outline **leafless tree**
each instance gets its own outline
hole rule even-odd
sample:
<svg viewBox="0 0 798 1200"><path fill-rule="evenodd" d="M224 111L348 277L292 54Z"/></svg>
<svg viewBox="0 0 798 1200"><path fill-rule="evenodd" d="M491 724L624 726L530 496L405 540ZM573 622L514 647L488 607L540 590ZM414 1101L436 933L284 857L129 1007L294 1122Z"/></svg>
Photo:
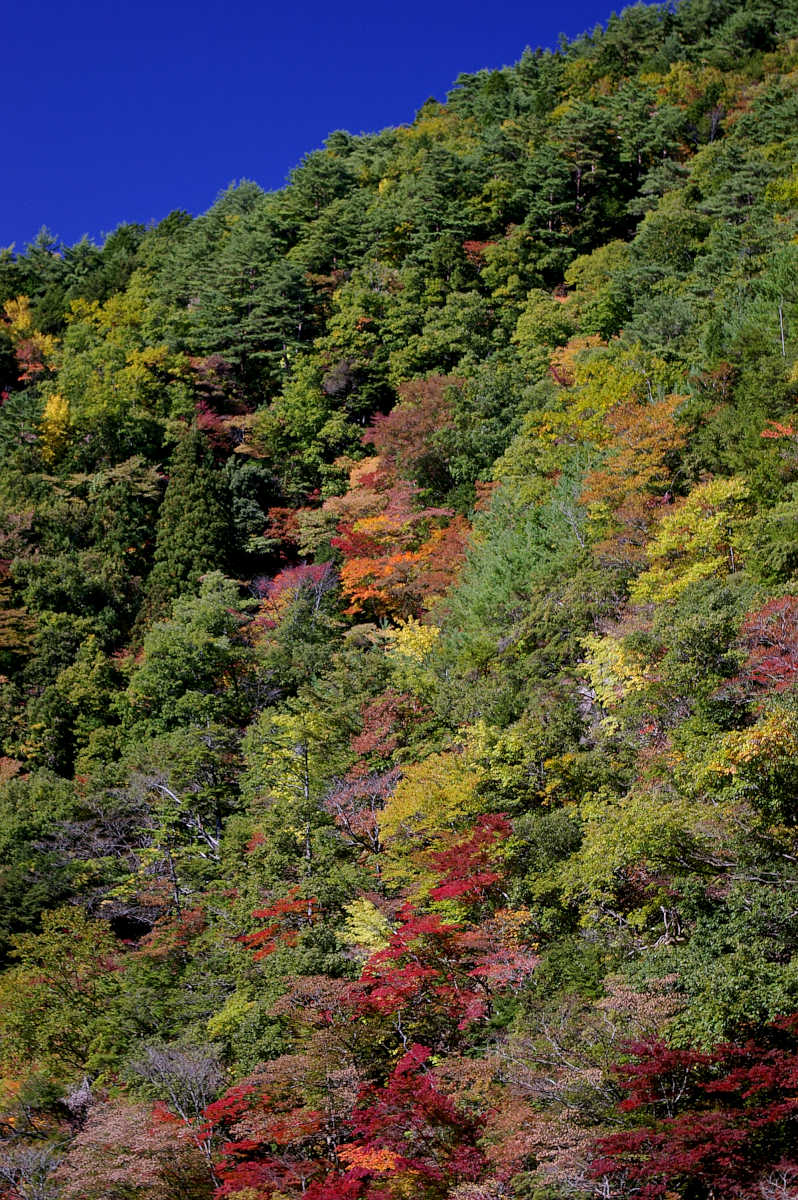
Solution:
<svg viewBox="0 0 798 1200"><path fill-rule="evenodd" d="M788 1164L784 1164L770 1172L768 1176L759 1182L759 1187L763 1200L798 1200L798 1169Z"/></svg>
<svg viewBox="0 0 798 1200"><path fill-rule="evenodd" d="M194 1142L201 1151L212 1169L211 1139L203 1127L202 1115L207 1106L217 1096L226 1079L216 1048L211 1045L178 1044L167 1046L151 1046L146 1048L141 1057L131 1064L131 1069L150 1085L157 1098L165 1102L191 1132Z"/></svg>
<svg viewBox="0 0 798 1200"><path fill-rule="evenodd" d="M59 1193L58 1188L52 1177L63 1156L53 1147L40 1144L27 1144L20 1142L7 1142L0 1146L0 1191L11 1200L55 1200Z"/></svg>
<svg viewBox="0 0 798 1200"><path fill-rule="evenodd" d="M195 1122L207 1106L217 1095L224 1083L225 1076L215 1047L208 1045L148 1046L139 1060L131 1064L133 1071L148 1082L161 1099L169 1104L173 1110L187 1124Z"/></svg>

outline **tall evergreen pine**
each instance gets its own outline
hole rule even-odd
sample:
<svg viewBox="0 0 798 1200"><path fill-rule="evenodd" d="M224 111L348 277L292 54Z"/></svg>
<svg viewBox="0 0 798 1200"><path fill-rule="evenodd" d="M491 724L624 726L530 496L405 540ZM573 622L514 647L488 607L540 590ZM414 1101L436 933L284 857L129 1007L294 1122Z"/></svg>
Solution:
<svg viewBox="0 0 798 1200"><path fill-rule="evenodd" d="M180 441L170 460L168 482L157 525L154 564L147 583L144 606L140 617L147 621L166 615L170 604L176 597L195 588L201 576L211 570L224 568L230 532L230 502L223 476L214 469L212 456L200 432L192 427Z"/></svg>

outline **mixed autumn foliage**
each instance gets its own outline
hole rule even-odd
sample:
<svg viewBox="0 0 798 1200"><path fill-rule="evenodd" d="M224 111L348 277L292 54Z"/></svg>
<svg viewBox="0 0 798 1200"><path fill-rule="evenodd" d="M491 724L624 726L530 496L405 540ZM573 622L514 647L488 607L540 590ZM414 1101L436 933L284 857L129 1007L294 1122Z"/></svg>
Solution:
<svg viewBox="0 0 798 1200"><path fill-rule="evenodd" d="M675 6L636 5L555 51L527 51L515 66L460 77L443 105L429 100L409 125L359 137L336 131L272 194L246 182L224 192L207 214L118 229L101 245L62 246L48 235L0 255L0 1188L1 1200L670 1200L795 1200L798 1184L798 6L773 0L684 0Z"/></svg>

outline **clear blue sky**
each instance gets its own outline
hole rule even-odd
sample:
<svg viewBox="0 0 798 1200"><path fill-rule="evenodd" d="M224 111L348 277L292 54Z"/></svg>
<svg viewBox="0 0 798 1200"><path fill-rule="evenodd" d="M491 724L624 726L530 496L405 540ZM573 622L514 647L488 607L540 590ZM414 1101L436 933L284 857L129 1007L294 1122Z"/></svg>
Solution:
<svg viewBox="0 0 798 1200"><path fill-rule="evenodd" d="M140 0L127 4L106 0L28 0L4 5L1 36L5 159L0 190L0 246L14 242L20 250L45 225L68 244L87 234L96 240L122 222L159 220L175 207L201 213L233 179L251 178L269 190L282 185L289 170L332 130L370 131L407 121L430 95L441 99L459 73L516 62L527 45L554 47L559 33L576 34L610 15L598 0L563 0L559 3L523 3L510 0L406 0L402 5L358 0L226 0Z"/></svg>

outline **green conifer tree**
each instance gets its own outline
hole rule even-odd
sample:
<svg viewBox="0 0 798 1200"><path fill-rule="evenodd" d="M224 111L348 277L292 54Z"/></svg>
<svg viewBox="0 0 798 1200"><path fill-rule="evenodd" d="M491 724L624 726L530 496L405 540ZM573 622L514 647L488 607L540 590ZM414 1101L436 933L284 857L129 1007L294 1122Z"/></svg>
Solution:
<svg viewBox="0 0 798 1200"><path fill-rule="evenodd" d="M224 566L230 531L229 500L224 476L215 470L211 454L200 432L193 427L181 439L170 460L168 482L157 525L154 564L147 583L144 603L140 618L148 622L166 613L172 600L195 587L200 577L207 572Z"/></svg>

